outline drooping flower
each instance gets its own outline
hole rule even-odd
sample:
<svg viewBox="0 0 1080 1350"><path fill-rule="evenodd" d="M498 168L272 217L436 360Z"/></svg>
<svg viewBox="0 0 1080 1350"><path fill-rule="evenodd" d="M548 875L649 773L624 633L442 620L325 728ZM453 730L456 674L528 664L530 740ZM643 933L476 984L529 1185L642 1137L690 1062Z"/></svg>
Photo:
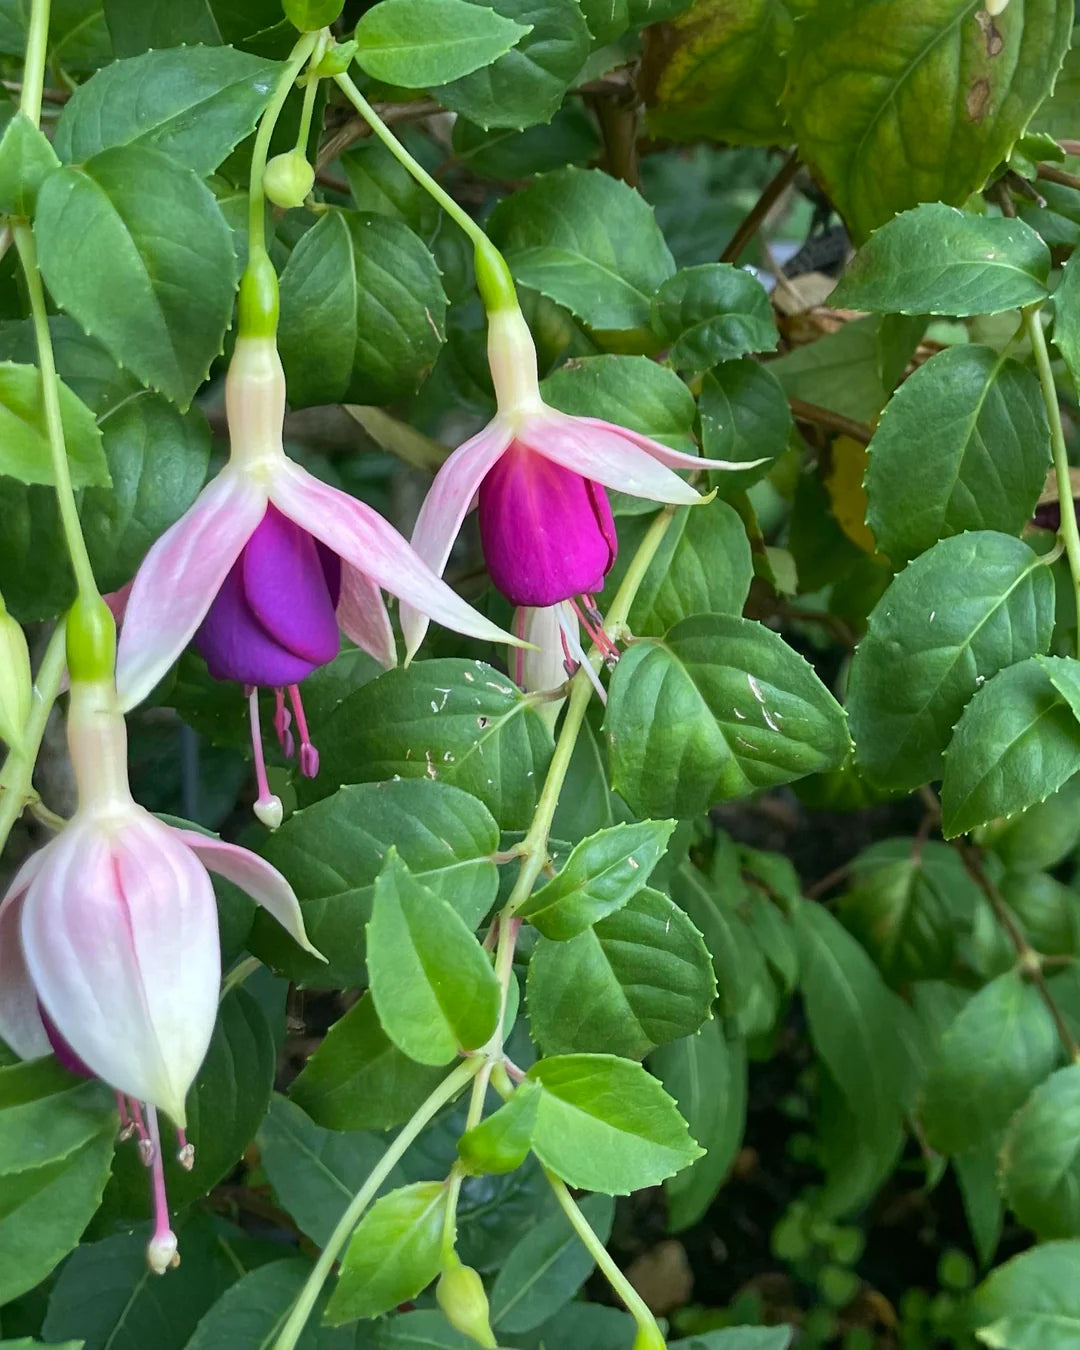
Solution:
<svg viewBox="0 0 1080 1350"><path fill-rule="evenodd" d="M300 736L302 772L317 773L318 755L310 742L298 686L305 676L337 654L339 629L386 667L396 663L394 639L380 587L425 615L470 636L505 643L508 635L473 609L431 571L396 530L365 503L323 483L286 457L282 436L285 402L285 378L273 337L239 337L227 375L226 403L230 435L230 460L187 512L151 548L135 577L127 602L118 655L117 684L123 709L128 710L146 696L193 638L214 676L235 680L247 688L259 789L258 813L269 825L280 821L280 803L269 792L262 755L257 688L272 687L276 694L275 728L285 750L291 752L290 716L284 705L287 689Z"/></svg>
<svg viewBox="0 0 1080 1350"><path fill-rule="evenodd" d="M629 429L599 419L567 415L547 406L540 393L535 345L517 303L506 303L488 311L488 355L497 401L497 414L483 430L459 447L441 467L423 504L411 539L422 558L441 574L466 514L477 503L481 541L488 570L496 587L516 606L557 609L559 623L577 662L583 659L577 637L578 620L607 656L616 656L593 599L615 559L618 544L606 488L675 505L694 505L706 500L673 470L748 467L676 451ZM420 645L428 622L416 607L402 603L401 618L409 655Z"/></svg>
<svg viewBox="0 0 1080 1350"><path fill-rule="evenodd" d="M152 1171L154 1227L147 1255L152 1268L162 1274L176 1259L176 1239L169 1224L157 1112L164 1111L177 1127L179 1161L191 1167L194 1152L184 1136L186 1097L206 1053L215 1023L220 989L219 920L208 868L239 886L274 916L299 945L319 956L306 937L298 901L285 878L260 857L217 838L163 824L133 800L128 782L126 729L111 680L72 680L68 736L78 795L78 810L59 834L20 868L0 906L0 1036L24 1059L55 1052L68 1068L103 1080L116 1090L124 1132L138 1134L141 1155Z"/></svg>

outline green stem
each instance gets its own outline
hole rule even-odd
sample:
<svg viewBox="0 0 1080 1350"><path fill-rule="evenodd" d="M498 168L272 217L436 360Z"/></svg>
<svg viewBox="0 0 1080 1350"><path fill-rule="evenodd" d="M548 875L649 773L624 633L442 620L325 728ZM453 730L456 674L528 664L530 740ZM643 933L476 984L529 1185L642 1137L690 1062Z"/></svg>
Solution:
<svg viewBox="0 0 1080 1350"><path fill-rule="evenodd" d="M319 39L319 32L303 34L293 48L271 98L260 120L253 149L250 173L249 200L249 251L265 250L265 196L263 188L263 179L272 135L287 98L299 75L312 54Z"/></svg>
<svg viewBox="0 0 1080 1350"><path fill-rule="evenodd" d="M82 531L70 475L59 397L59 387L49 326L47 306L38 268L33 232L27 221L14 221L12 226L15 243L26 282L37 346L44 408L56 492L63 531L80 595L87 600L98 599L98 591Z"/></svg>
<svg viewBox="0 0 1080 1350"><path fill-rule="evenodd" d="M219 1001L223 1001L232 990L240 986L262 966L261 960L255 956L249 955L240 960L226 972L222 982Z"/></svg>
<svg viewBox="0 0 1080 1350"><path fill-rule="evenodd" d="M274 1344L274 1350L294 1350L302 1333L324 1283L339 1253L352 1234L365 1210L400 1159L431 1119L463 1089L482 1067L480 1058L472 1058L460 1064L433 1092L398 1134L339 1220L290 1313L284 1327Z"/></svg>
<svg viewBox="0 0 1080 1350"><path fill-rule="evenodd" d="M0 774L0 852L4 848L11 830L32 794L32 774L49 716L58 694L65 667L65 622L61 618L51 636L35 680L33 706L24 732L24 742L19 751L10 751Z"/></svg>
<svg viewBox="0 0 1080 1350"><path fill-rule="evenodd" d="M370 127L373 133L396 159L464 232L474 245L478 285L487 310L517 306L515 288L505 261L482 229L406 149L382 120L347 74L343 73L334 77L336 83Z"/></svg>
<svg viewBox="0 0 1080 1350"><path fill-rule="evenodd" d="M20 100L20 110L36 127L40 120L47 51L50 15L50 0L33 0L27 36L24 71Z"/></svg>
<svg viewBox="0 0 1080 1350"><path fill-rule="evenodd" d="M1023 311L1024 321L1034 354L1050 428L1053 461L1059 496L1060 518L1060 535L1063 540L1068 561L1078 616L1077 652L1080 656L1080 532L1078 528L1065 439L1056 387L1038 306L1031 306Z"/></svg>
<svg viewBox="0 0 1080 1350"><path fill-rule="evenodd" d="M663 1344L663 1337L651 1311L614 1261L574 1200L564 1182L545 1167L545 1175L554 1192L556 1199L581 1241L593 1257L612 1288L621 1299L639 1326L655 1332L658 1344Z"/></svg>
<svg viewBox="0 0 1080 1350"><path fill-rule="evenodd" d="M320 81L317 77L311 74L304 91L304 97L296 145L297 152L307 157L307 144L313 118L315 102ZM319 51L314 51L312 58L313 63L319 58Z"/></svg>

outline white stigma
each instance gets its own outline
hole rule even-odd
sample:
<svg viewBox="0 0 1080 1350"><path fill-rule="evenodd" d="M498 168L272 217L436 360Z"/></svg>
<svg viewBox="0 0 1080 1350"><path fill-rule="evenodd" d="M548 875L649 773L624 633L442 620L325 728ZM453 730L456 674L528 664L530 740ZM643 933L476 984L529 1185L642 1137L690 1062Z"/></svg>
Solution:
<svg viewBox="0 0 1080 1350"><path fill-rule="evenodd" d="M171 1268L177 1267L180 1263L177 1237L170 1229L154 1236L148 1244L146 1251L148 1265L153 1272L162 1276Z"/></svg>

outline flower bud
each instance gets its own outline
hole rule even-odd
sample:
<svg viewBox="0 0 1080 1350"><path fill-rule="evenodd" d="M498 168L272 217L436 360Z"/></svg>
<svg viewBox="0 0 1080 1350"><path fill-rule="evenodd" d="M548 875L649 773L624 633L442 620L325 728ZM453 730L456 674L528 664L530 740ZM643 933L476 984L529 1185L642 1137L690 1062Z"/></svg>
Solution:
<svg viewBox="0 0 1080 1350"><path fill-rule="evenodd" d="M637 1334L633 1343L632 1350L666 1350L666 1341L656 1324L652 1322L647 1324L639 1324Z"/></svg>
<svg viewBox="0 0 1080 1350"><path fill-rule="evenodd" d="M317 31L333 23L340 15L344 6L344 0L283 0L283 9L287 19L301 32L310 32Z"/></svg>
<svg viewBox="0 0 1080 1350"><path fill-rule="evenodd" d="M263 176L263 188L268 199L280 208L289 209L301 206L313 187L314 181L314 170L304 155L298 149L276 156L267 163Z"/></svg>
<svg viewBox="0 0 1080 1350"><path fill-rule="evenodd" d="M32 679L28 648L22 628L7 612L0 598L0 740L16 750L22 743L26 723L30 714L32 691Z"/></svg>
<svg viewBox="0 0 1080 1350"><path fill-rule="evenodd" d="M996 17L1003 13L1010 0L985 0L985 8L987 13L991 18Z"/></svg>
<svg viewBox="0 0 1080 1350"><path fill-rule="evenodd" d="M455 1329L489 1350L495 1350L497 1343L491 1328L488 1299L481 1279L476 1270L461 1263L455 1254L450 1256L436 1287L436 1300L447 1319Z"/></svg>

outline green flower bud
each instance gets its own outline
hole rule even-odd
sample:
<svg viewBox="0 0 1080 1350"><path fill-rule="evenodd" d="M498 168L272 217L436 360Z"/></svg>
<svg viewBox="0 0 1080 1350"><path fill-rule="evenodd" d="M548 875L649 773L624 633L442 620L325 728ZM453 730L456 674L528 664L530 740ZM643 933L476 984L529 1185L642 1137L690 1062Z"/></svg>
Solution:
<svg viewBox="0 0 1080 1350"><path fill-rule="evenodd" d="M0 598L0 739L12 749L18 749L22 743L25 726L30 713L32 692L32 677L27 643L21 626L9 615Z"/></svg>
<svg viewBox="0 0 1080 1350"><path fill-rule="evenodd" d="M436 1300L447 1319L454 1328L488 1350L495 1350L497 1343L491 1327L488 1299L481 1279L476 1270L461 1263L457 1256L452 1254L444 1268L436 1287Z"/></svg>
<svg viewBox="0 0 1080 1350"><path fill-rule="evenodd" d="M648 1324L639 1324L637 1334L633 1343L632 1350L666 1350L666 1340L655 1323Z"/></svg>
<svg viewBox="0 0 1080 1350"><path fill-rule="evenodd" d="M274 157L267 163L263 176L263 187L267 198L277 206L287 209L301 206L314 185L314 170L301 151L295 150Z"/></svg>
<svg viewBox="0 0 1080 1350"><path fill-rule="evenodd" d="M288 20L301 32L317 31L331 24L339 17L344 6L344 0L283 0L283 10Z"/></svg>
<svg viewBox="0 0 1080 1350"><path fill-rule="evenodd" d="M354 59L359 44L354 38L346 42L331 45L311 73L317 78L326 78L335 76L346 72Z"/></svg>
<svg viewBox="0 0 1080 1350"><path fill-rule="evenodd" d="M72 681L96 682L113 680L116 646L116 625L112 614L102 597L79 595L67 615L66 638L66 650L69 673Z"/></svg>

